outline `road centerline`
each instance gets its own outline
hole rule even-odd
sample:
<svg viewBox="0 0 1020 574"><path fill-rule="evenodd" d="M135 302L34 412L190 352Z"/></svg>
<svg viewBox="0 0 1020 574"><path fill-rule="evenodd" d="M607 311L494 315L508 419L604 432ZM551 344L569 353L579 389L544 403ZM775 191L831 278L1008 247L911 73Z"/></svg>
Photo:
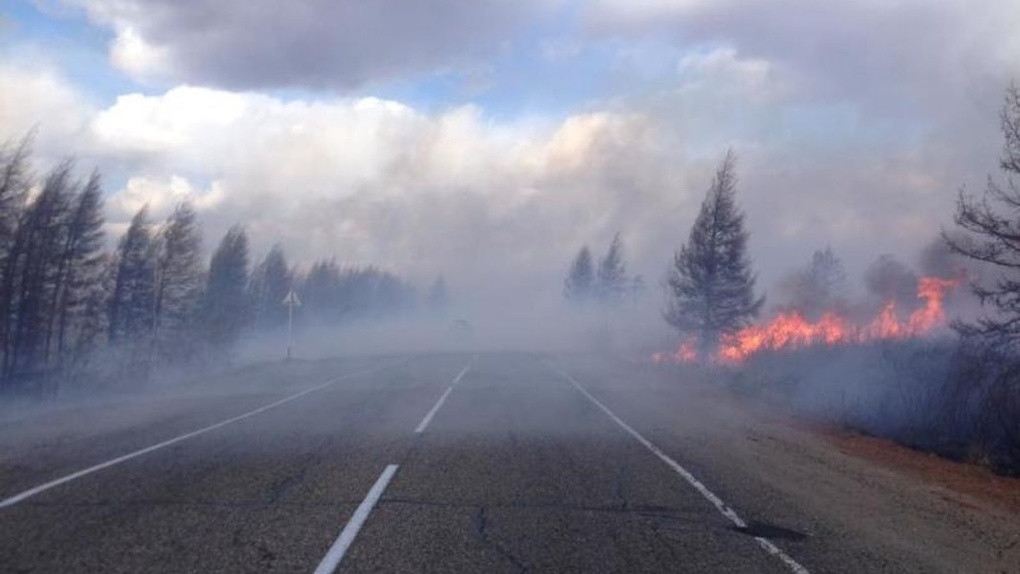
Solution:
<svg viewBox="0 0 1020 574"><path fill-rule="evenodd" d="M455 387L462 379L470 369L473 361L473 358L460 372L453 380L450 385L439 398L433 407L425 416L413 432L419 434L423 433L434 417L443 405Z"/></svg>
<svg viewBox="0 0 1020 574"><path fill-rule="evenodd" d="M375 372L411 360L409 358L336 377L318 385L303 390L244 413L207 426L134 451L61 477L21 492L0 501L0 509L8 508L53 488L116 465L221 428L265 412L307 395L324 389L340 381Z"/></svg>
<svg viewBox="0 0 1020 574"><path fill-rule="evenodd" d="M398 469L398 464L389 464L371 488L366 497L358 507L334 543L330 548L315 570L313 574L332 574L337 569L351 545Z"/></svg>
<svg viewBox="0 0 1020 574"><path fill-rule="evenodd" d="M570 374L547 363L551 369L573 385L577 390L602 411L619 426L649 450L694 488L705 498L725 517L739 528L747 528L747 523L729 506L717 495L709 489L690 472L658 447L621 419L606 406L589 392ZM753 538L763 550L782 561L794 574L811 574L808 570L783 551L770 540L764 537Z"/></svg>

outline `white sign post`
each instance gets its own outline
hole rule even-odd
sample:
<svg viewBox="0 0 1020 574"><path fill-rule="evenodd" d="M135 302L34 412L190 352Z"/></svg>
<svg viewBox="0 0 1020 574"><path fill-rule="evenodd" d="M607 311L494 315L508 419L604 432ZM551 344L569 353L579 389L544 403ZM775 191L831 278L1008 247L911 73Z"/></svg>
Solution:
<svg viewBox="0 0 1020 574"><path fill-rule="evenodd" d="M296 293L292 288L282 303L288 307L288 340L286 358L288 361L292 359L292 350L294 341L293 336L293 315L295 307L301 306L301 302Z"/></svg>

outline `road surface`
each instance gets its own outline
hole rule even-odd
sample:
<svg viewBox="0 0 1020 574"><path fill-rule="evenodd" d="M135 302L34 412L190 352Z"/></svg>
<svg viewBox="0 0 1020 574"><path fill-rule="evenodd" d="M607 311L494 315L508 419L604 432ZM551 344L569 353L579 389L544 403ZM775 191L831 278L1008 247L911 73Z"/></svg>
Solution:
<svg viewBox="0 0 1020 574"><path fill-rule="evenodd" d="M674 372L609 360L516 353L485 353L374 357L258 366L189 386L181 392L6 415L0 425L0 570L15 572L1020 572L1020 516L954 496L840 453L837 449L759 410L734 404L708 389L676 380Z"/></svg>

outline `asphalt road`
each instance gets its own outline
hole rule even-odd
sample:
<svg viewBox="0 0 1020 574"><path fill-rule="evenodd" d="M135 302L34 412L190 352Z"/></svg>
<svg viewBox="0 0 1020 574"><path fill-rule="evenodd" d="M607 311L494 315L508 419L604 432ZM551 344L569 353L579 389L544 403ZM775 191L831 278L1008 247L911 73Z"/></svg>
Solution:
<svg viewBox="0 0 1020 574"><path fill-rule="evenodd" d="M954 504L938 492L849 458L796 429L674 379L674 373L606 360L504 353L380 357L273 365L243 370L175 394L77 406L7 418L0 426L0 571L11 572L314 572L587 572L1020 572L1019 517L978 506Z"/></svg>

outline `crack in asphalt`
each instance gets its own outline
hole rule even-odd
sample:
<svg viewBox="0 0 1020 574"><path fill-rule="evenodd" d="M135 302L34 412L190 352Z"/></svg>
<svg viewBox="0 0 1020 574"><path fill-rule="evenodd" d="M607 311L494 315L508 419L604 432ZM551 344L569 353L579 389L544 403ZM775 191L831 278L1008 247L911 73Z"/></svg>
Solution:
<svg viewBox="0 0 1020 574"><path fill-rule="evenodd" d="M525 573L530 570L521 560L496 541L490 538L488 531L487 507L480 506L476 519L476 532L483 543L509 562L521 573Z"/></svg>
<svg viewBox="0 0 1020 574"><path fill-rule="evenodd" d="M304 482L310 468L320 462L321 457L315 454L310 454L306 456L297 473L287 475L270 486L267 504L277 504L281 498L296 486Z"/></svg>

